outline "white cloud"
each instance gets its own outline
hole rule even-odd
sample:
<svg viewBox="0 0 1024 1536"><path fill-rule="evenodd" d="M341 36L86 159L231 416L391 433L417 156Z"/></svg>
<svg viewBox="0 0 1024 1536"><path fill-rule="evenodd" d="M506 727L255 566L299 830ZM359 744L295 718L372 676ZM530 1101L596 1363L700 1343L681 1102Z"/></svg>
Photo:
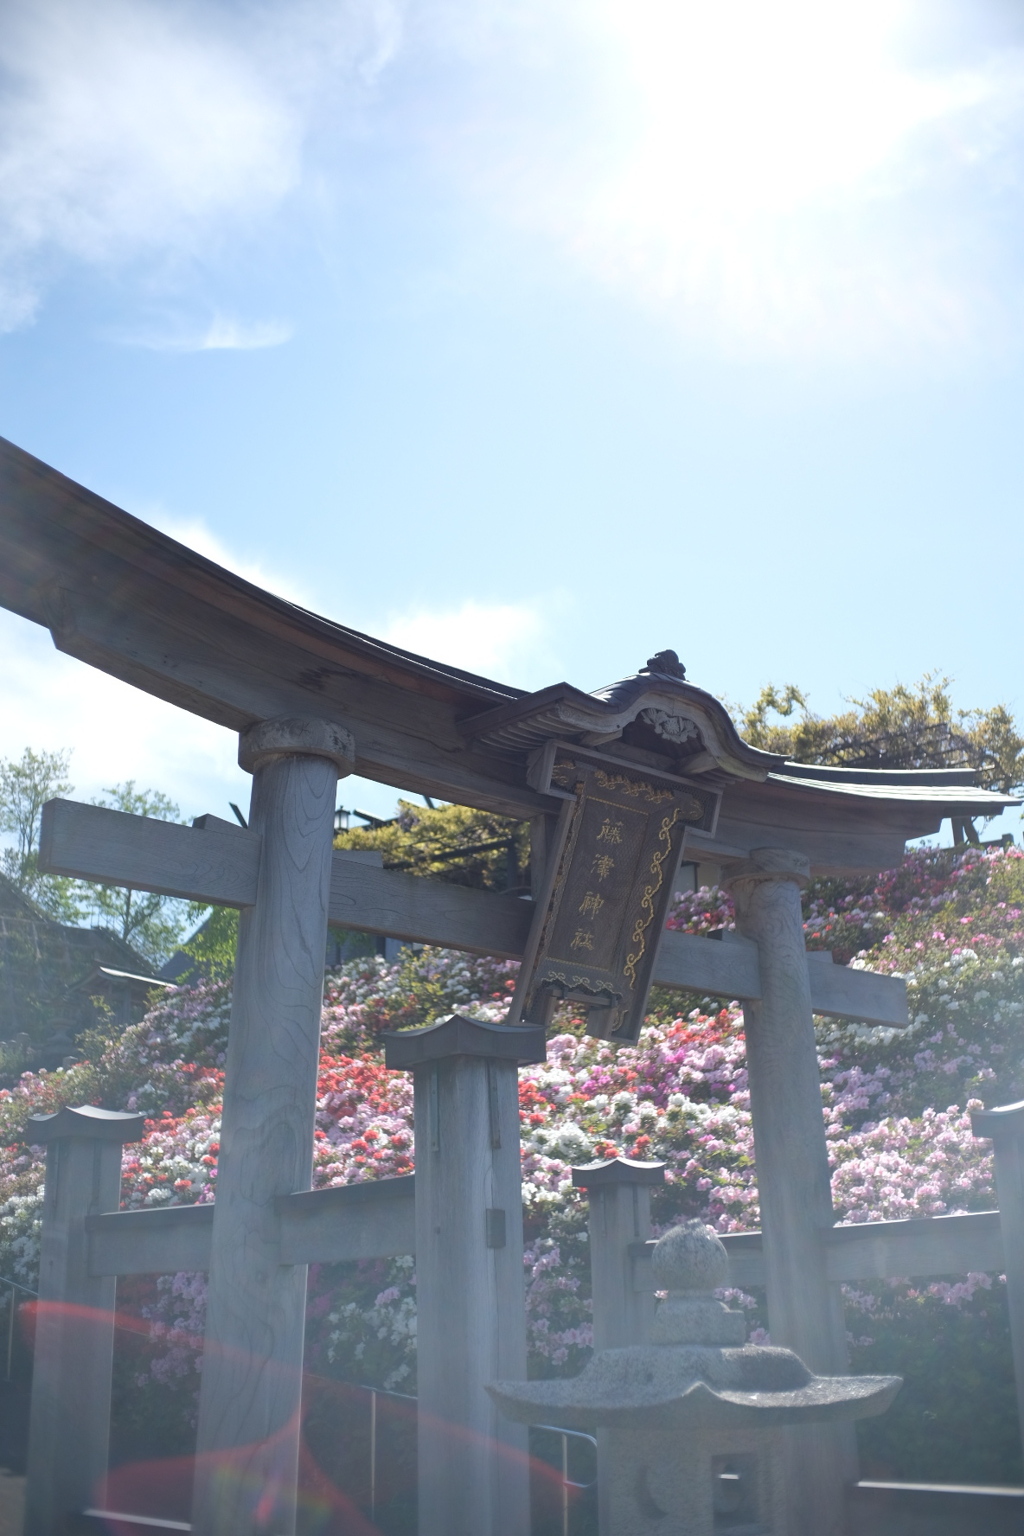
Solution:
<svg viewBox="0 0 1024 1536"><path fill-rule="evenodd" d="M624 66L625 128L605 171L571 201L561 235L575 255L606 281L679 320L689 331L711 331L718 339L783 350L869 353L895 345L961 344L969 332L991 331L992 305L984 285L1004 263L988 217L963 227L965 201L994 190L1008 136L1019 134L1024 103L1024 57L1015 54L965 67L914 69L898 58L900 8L885 0L823 6L819 0L737 0L719 7L692 0L607 0L603 13Z"/></svg>
<svg viewBox="0 0 1024 1536"><path fill-rule="evenodd" d="M180 324L168 324L161 327L127 332L115 337L126 345L166 352L199 352L217 350L255 350L279 346L289 341L295 333L291 323L277 320L245 321L217 313L204 327L191 327Z"/></svg>
<svg viewBox="0 0 1024 1536"><path fill-rule="evenodd" d="M380 154L400 157L420 175L426 160L501 231L513 224L614 292L717 346L772 352L910 355L1015 337L1024 308L1019 256L1019 147L1024 128L1024 28L1005 20L1013 8L938 6L927 0L474 0L48 0L0 0L0 330L28 322L53 278L70 262L126 271L147 301L197 290L231 245L288 219L289 236L336 204ZM122 339L170 351L278 346L291 334L285 321L238 319L231 307L204 324L166 324ZM956 11L978 35L930 47Z"/></svg>
<svg viewBox="0 0 1024 1536"><path fill-rule="evenodd" d="M468 599L456 608L437 610L422 609L390 618L381 638L415 653L502 681L508 681L509 671L534 664L545 637L545 624L538 611L529 604L491 604Z"/></svg>
<svg viewBox="0 0 1024 1536"><path fill-rule="evenodd" d="M315 0L238 6L188 0L171 7L156 0L5 0L0 28L0 68L5 76L0 106L0 330L29 321L50 278L68 259L106 267L142 262L151 283L171 282L175 269L213 251L226 236L254 226L277 208L300 181L302 141L321 83L374 79L398 44L396 13L388 0L341 6ZM210 331L206 346L268 345L226 322Z"/></svg>
<svg viewBox="0 0 1024 1536"><path fill-rule="evenodd" d="M73 749L70 774L77 798L88 799L115 784L133 778L142 786L163 791L179 804L184 819L208 811L230 819L229 800L247 809L250 779L236 766L237 737L231 732L167 704L54 649L48 631L0 609L0 647L5 659L0 758L19 758L26 747L41 750Z"/></svg>
<svg viewBox="0 0 1024 1536"><path fill-rule="evenodd" d="M283 576L279 570L270 571L256 559L245 557L232 548L200 518L183 517L155 505L128 508L132 514L210 560L263 589L307 609L313 606L312 595L297 583Z"/></svg>

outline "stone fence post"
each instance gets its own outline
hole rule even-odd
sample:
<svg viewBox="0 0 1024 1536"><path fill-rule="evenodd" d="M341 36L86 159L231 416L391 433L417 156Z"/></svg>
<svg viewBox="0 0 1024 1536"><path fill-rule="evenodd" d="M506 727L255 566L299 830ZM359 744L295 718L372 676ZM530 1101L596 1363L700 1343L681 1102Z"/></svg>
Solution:
<svg viewBox="0 0 1024 1536"><path fill-rule="evenodd" d="M648 1241L651 1235L650 1188L664 1184L665 1164L618 1157L572 1168L573 1187L586 1189L589 1197L588 1231L591 1269L593 1345L595 1351L648 1344L656 1305L653 1288L646 1292L634 1291L631 1245ZM602 1536L614 1528L613 1504L616 1460L612 1431L604 1427L596 1430L599 1528Z"/></svg>
<svg viewBox="0 0 1024 1536"><path fill-rule="evenodd" d="M526 1430L503 1419L485 1388L497 1379L521 1379L526 1373L525 1295L517 1065L546 1058L545 1034L542 1028L495 1025L454 1015L428 1028L385 1034L386 1066L413 1071L414 1085L417 1324L419 1536L522 1536L529 1531L529 1484Z"/></svg>
<svg viewBox="0 0 1024 1536"><path fill-rule="evenodd" d="M665 1164L618 1157L572 1168L573 1187L586 1189L589 1196L589 1237L592 1290L592 1315L594 1350L647 1343L655 1306L654 1294L634 1291L631 1244L646 1242L651 1237L650 1188L664 1184Z"/></svg>
<svg viewBox="0 0 1024 1536"><path fill-rule="evenodd" d="M89 1274L86 1217L119 1209L123 1144L141 1138L146 1124L143 1115L108 1111L89 1105L28 1119L27 1141L47 1147L40 1262L39 1299L36 1311L24 1536L58 1536L98 1499L107 1473L116 1278Z"/></svg>
<svg viewBox="0 0 1024 1536"><path fill-rule="evenodd" d="M1014 1369L1021 1439L1024 1450L1024 1101L1011 1105L972 1113L972 1131L977 1138L991 1138L993 1144L997 1191L1004 1256Z"/></svg>

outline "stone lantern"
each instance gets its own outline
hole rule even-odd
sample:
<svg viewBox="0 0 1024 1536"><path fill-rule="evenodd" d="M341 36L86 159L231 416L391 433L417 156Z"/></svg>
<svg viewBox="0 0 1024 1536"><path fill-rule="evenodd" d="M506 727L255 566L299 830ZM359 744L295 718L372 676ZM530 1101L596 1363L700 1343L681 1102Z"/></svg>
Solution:
<svg viewBox="0 0 1024 1536"><path fill-rule="evenodd" d="M597 1429L601 1445L600 1536L786 1536L781 1429L786 1424L865 1417L886 1410L902 1383L898 1376L815 1377L792 1350L745 1343L745 1317L715 1298L712 1292L727 1283L728 1256L713 1230L694 1219L665 1233L652 1253L655 1285L668 1294L657 1304L650 1344L598 1351L578 1377L570 1380L495 1383L489 1390L506 1414L521 1422Z"/></svg>

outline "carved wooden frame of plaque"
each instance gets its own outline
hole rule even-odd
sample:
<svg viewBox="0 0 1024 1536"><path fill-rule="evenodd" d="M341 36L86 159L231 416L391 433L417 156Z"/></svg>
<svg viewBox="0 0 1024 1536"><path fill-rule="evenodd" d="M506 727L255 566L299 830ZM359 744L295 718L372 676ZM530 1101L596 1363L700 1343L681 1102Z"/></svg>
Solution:
<svg viewBox="0 0 1024 1536"><path fill-rule="evenodd" d="M559 750L551 769L551 790L566 796L545 884L522 963L509 1021L547 1025L558 1002L567 1001L587 1011L587 1033L627 1043L636 1040L642 1023L657 949L687 829L713 830L720 794L713 789L608 758L603 763L598 753L564 748Z"/></svg>

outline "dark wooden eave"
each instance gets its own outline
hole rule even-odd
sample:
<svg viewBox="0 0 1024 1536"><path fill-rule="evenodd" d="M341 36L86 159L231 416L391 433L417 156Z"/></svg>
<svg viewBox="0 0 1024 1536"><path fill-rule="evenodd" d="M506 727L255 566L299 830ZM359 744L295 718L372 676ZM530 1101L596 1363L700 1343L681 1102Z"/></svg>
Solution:
<svg viewBox="0 0 1024 1536"><path fill-rule="evenodd" d="M314 713L341 720L354 731L358 747L357 772L399 787L523 817L550 804L527 786L522 765L487 753L464 740L457 726L461 718L522 696L522 691L424 658L313 614L260 589L107 502L0 438L0 604L49 629L57 648L156 696L237 732L258 719L292 713Z"/></svg>
<svg viewBox="0 0 1024 1536"><path fill-rule="evenodd" d="M707 773L706 782L725 791L717 841L734 852L774 840L805 848L817 868L877 867L898 860L903 840L936 830L945 815L991 815L1014 800L975 788L970 773L828 769L795 764L743 743L723 706L711 695L676 677L637 675L590 694L564 683L531 693L441 664L320 617L258 588L81 487L9 442L0 439L0 604L49 629L57 648L156 696L236 732L263 718L296 713L322 715L343 722L356 736L358 773L404 789L525 818L554 804L527 783L527 756L540 745L558 738L614 751L616 741L644 711L695 720L705 749L686 771Z"/></svg>

